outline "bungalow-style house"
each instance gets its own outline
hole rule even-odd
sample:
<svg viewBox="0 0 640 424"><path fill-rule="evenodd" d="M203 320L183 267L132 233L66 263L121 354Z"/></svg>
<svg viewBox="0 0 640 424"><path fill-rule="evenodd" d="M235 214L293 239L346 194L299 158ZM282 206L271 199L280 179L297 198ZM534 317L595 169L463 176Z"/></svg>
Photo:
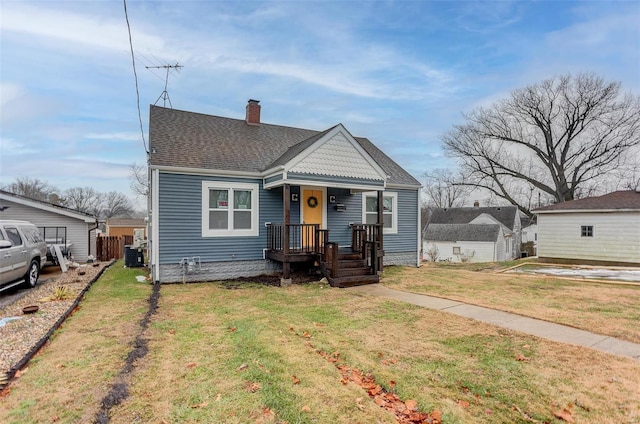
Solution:
<svg viewBox="0 0 640 424"><path fill-rule="evenodd" d="M425 233L423 245L423 259L428 260L433 260L437 251L437 260L442 260L454 262L496 262L514 259L520 257L521 230L520 214L516 206L488 207L479 207L477 201L475 207L453 208L437 208L433 210Z"/></svg>
<svg viewBox="0 0 640 424"><path fill-rule="evenodd" d="M562 260L563 262L593 264L629 265L640 266L640 191L628 190L614 192L601 196L574 200L543 207L533 210L537 215L538 235L538 257L544 261Z"/></svg>
<svg viewBox="0 0 640 424"><path fill-rule="evenodd" d="M144 219L130 218L110 218L106 220L105 231L107 236L117 236L115 237L129 236L133 237L135 229L144 229L146 235L146 223Z"/></svg>
<svg viewBox="0 0 640 424"><path fill-rule="evenodd" d="M149 170L151 184L149 210L149 243L152 278L156 282L207 281L281 272L284 284L290 281L292 264L321 270L334 287L377 282L384 263L419 266L420 234L419 221L420 183L367 139L352 136L342 124L320 131L261 123L259 101L250 100L246 107L246 118L242 120L151 106Z"/></svg>
<svg viewBox="0 0 640 424"><path fill-rule="evenodd" d="M22 220L31 222L39 228L48 246L48 259L53 260L53 245L59 245L61 253L69 255L77 262L85 262L90 254L96 256L96 220L93 216L71 209L54 204L29 198L5 191L0 190L0 220Z"/></svg>

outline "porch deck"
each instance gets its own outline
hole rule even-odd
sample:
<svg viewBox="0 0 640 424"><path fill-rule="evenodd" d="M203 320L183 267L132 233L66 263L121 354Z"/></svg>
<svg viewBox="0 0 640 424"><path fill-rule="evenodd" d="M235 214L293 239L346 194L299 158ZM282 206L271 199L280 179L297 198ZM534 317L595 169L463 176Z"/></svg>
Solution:
<svg viewBox="0 0 640 424"><path fill-rule="evenodd" d="M290 263L309 263L309 267L319 266L323 274L333 287L345 287L379 282L379 274L382 270L382 258L384 254L382 247L382 224L352 224L351 247L339 247L337 243L330 241L329 230L322 229L316 224L268 224L268 244L265 257L283 264L283 279L290 279Z"/></svg>

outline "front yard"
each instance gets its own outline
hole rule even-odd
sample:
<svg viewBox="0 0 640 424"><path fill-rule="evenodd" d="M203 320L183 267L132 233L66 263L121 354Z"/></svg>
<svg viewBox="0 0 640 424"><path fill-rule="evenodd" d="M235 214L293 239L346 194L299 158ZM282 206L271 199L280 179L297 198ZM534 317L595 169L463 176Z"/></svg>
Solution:
<svg viewBox="0 0 640 424"><path fill-rule="evenodd" d="M101 403L116 382L125 384L128 397L108 412L112 423L398 423L396 416L378 405L386 403L382 390L394 394L410 408L430 414L428 419L445 423L495 423L562 422L559 417L579 423L640 423L640 362L587 349L547 341L445 313L312 283L282 288L252 285L232 286L214 283L162 286L157 311L143 336L149 353L135 362L130 374L121 372L139 330L137 323L145 313L152 286L134 281L139 270L123 269L118 262L91 288L79 311L70 318L50 343L0 400L0 423L93 422L101 409ZM517 302L508 293L517 297L517 283L498 276L462 272L459 279L454 270L388 268L384 280L389 286L427 292L441 290L437 295L477 297L478 303L495 299L494 307ZM613 296L618 288L600 285L585 292L580 284L563 282L547 277L548 289L529 287L529 280L522 279L522 291L534 299L538 293L556 292L557 301L570 305L578 298L585 299L585 306L568 306L558 316L565 320L573 313L576 323L583 309L590 309L586 323L599 317L601 325L638 338L638 331L623 323L637 312L639 289L625 288L623 307L614 314L588 306L602 301L591 301L588 293ZM480 275L486 290L493 286L494 293L480 296L481 289L468 282ZM374 378L376 383L360 384L358 369ZM419 287L434 281L441 285L439 289ZM546 308L532 305L529 315Z"/></svg>
<svg viewBox="0 0 640 424"><path fill-rule="evenodd" d="M420 269L414 268L386 267L385 272L384 284L395 289L436 296L501 310L574 327L600 334L607 335L640 344L640 285L596 283L583 281L579 282L542 275L495 273L495 269L482 269L483 264L470 264L466 266L425 263Z"/></svg>

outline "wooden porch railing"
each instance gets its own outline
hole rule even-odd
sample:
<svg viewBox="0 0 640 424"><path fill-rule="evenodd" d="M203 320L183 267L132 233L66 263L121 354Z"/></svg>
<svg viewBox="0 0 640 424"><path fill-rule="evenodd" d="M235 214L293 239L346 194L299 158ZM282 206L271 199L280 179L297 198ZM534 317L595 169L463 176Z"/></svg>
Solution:
<svg viewBox="0 0 640 424"><path fill-rule="evenodd" d="M363 259L367 259L367 265L371 268L374 273L381 272L383 268L382 262L383 250L383 224L351 224L352 232L352 243L351 247L353 251L361 253Z"/></svg>
<svg viewBox="0 0 640 424"><path fill-rule="evenodd" d="M267 249L273 251L282 251L286 254L306 254L319 253L323 244L328 238L328 230L320 230L319 224L291 224L287 225L281 224L267 224Z"/></svg>

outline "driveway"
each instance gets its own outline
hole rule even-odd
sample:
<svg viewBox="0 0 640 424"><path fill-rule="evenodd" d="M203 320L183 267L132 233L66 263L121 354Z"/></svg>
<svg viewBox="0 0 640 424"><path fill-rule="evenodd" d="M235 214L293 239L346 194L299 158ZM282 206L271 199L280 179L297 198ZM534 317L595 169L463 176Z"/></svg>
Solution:
<svg viewBox="0 0 640 424"><path fill-rule="evenodd" d="M7 292L0 293L0 309L5 307L22 298L28 293L30 289L22 288L18 289L12 289L5 291ZM62 273L62 272L59 266L45 266L41 271L40 278L39 276L38 284L43 284L43 283L59 277Z"/></svg>

